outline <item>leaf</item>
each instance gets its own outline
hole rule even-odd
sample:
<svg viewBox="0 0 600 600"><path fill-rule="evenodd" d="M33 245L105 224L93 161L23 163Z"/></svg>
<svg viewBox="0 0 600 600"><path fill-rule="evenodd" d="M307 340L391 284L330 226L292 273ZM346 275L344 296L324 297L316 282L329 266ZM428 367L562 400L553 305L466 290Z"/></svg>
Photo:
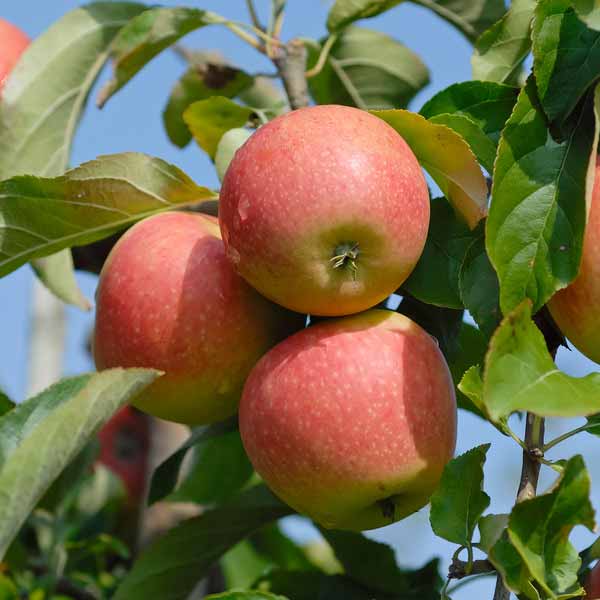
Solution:
<svg viewBox="0 0 600 600"><path fill-rule="evenodd" d="M448 203L445 198L437 198L432 200L428 235L423 252L417 264L409 277L403 284L403 288L420 301L438 306L458 309L462 309L463 305L459 290L459 273L467 250L474 240L474 235L463 220L459 218Z"/></svg>
<svg viewBox="0 0 600 600"><path fill-rule="evenodd" d="M586 27L572 8L570 0L540 0L537 5L532 35L535 79L541 104L550 121L558 120L563 121L574 109L586 91L597 78L600 70L600 32Z"/></svg>
<svg viewBox="0 0 600 600"><path fill-rule="evenodd" d="M308 558L304 550L283 533L277 524L270 524L250 536L249 539L254 549L261 555L268 558L272 563L280 567L288 569L296 569L309 570L315 567Z"/></svg>
<svg viewBox="0 0 600 600"><path fill-rule="evenodd" d="M431 498L430 520L433 531L439 536L451 542L470 548L474 531L481 516L490 503L490 498L483 490L483 467L490 444L486 444L477 447L453 459L446 465L438 488Z"/></svg>
<svg viewBox="0 0 600 600"><path fill-rule="evenodd" d="M202 64L191 66L175 85L172 91L163 115L164 126L172 143L181 148L185 147L193 138L183 118L183 114L187 107L194 102L207 99L214 95L232 98L251 86L253 81L251 77L244 72L231 66L206 61Z"/></svg>
<svg viewBox="0 0 600 600"><path fill-rule="evenodd" d="M536 0L513 0L509 9L502 19L495 23L478 38L475 45L474 53L471 59L473 79L503 83L508 82L529 53L531 46L530 31Z"/></svg>
<svg viewBox="0 0 600 600"><path fill-rule="evenodd" d="M460 268L458 285L462 302L471 315L486 338L490 337L500 322L501 316L499 301L499 290L498 277L491 264L485 248L485 238L482 231L480 236L473 240L466 252Z"/></svg>
<svg viewBox="0 0 600 600"><path fill-rule="evenodd" d="M506 529L492 548L488 551L488 559L494 566L498 572L502 577L503 582L507 589L517 594L524 590L531 590L532 586L530 580L530 576L521 558L509 539ZM526 598L532 598L532 595L527 595ZM540 599L538 594L534 598Z"/></svg>
<svg viewBox="0 0 600 600"><path fill-rule="evenodd" d="M427 67L415 53L393 38L380 32L360 27L352 26L340 33L329 54L326 63L319 74L308 79L310 91L318 104L339 104L359 107L365 109L380 109L405 107L420 89L429 83L429 73ZM313 65L317 61L321 48L307 45L309 53L309 64Z"/></svg>
<svg viewBox="0 0 600 600"><path fill-rule="evenodd" d="M12 402L8 396L0 389L0 417L12 410L16 406L14 402Z"/></svg>
<svg viewBox="0 0 600 600"><path fill-rule="evenodd" d="M485 363L483 397L490 418L496 422L516 411L525 410L541 416L557 416L564 417L585 416L600 412L600 373L593 373L581 378L571 377L558 370L548 351L542 334L531 319L531 302L525 301L504 319L492 338Z"/></svg>
<svg viewBox="0 0 600 600"><path fill-rule="evenodd" d="M533 301L535 311L545 304L555 291L567 285L577 274L581 253L586 210L586 183L588 163L597 143L591 97L574 121L572 128L565 141L558 144L550 135L545 118L536 98L535 85L531 79L520 94L516 107L505 128L500 142L494 171L491 208L486 226L488 255L498 274L500 285L500 305L504 314L508 313L526 297Z"/></svg>
<svg viewBox="0 0 600 600"><path fill-rule="evenodd" d="M191 205L216 197L210 190L198 186L179 169L159 159L136 153L127 153L101 157L53 179L27 176L18 176L0 183L0 276L6 275L31 259L49 255L63 248L90 243L108 236L145 217L180 206Z"/></svg>
<svg viewBox="0 0 600 600"><path fill-rule="evenodd" d="M369 112L389 123L406 141L423 167L430 174L454 208L464 219L471 229L486 215L487 197L487 183L473 154L464 139L446 126L429 122L421 115L404 110L382 110Z"/></svg>
<svg viewBox="0 0 600 600"><path fill-rule="evenodd" d="M113 77L101 90L98 97L97 103L100 108L139 71L158 54L173 44L186 34L207 25L225 22L217 15L209 11L182 7L172 8L156 7L151 8L134 18L122 28L111 46L111 57L113 61Z"/></svg>
<svg viewBox="0 0 600 600"><path fill-rule="evenodd" d="M190 471L174 492L167 499L174 502L191 502L205 505L220 504L237 492L247 483L253 473L253 469L246 454L238 431L234 431L218 436L204 439L202 445L196 445L193 451L195 459Z"/></svg>
<svg viewBox="0 0 600 600"><path fill-rule="evenodd" d="M230 419L216 423L206 427L196 429L177 451L176 451L159 465L153 472L149 493L148 504L152 504L166 497L176 488L181 466L185 457L190 449L196 447L201 447L213 438L218 437L237 430L237 416Z"/></svg>
<svg viewBox="0 0 600 600"><path fill-rule="evenodd" d="M480 32L486 29L501 17L505 9L502 0L414 0L415 3L430 9L453 25L470 39L475 39ZM356 20L375 16L390 9L399 4L401 0L337 0L328 15L327 26L330 32L342 30Z"/></svg>
<svg viewBox="0 0 600 600"><path fill-rule="evenodd" d="M126 2L96 2L69 12L33 41L24 54L5 85L0 110L0 180L25 173L43 176L58 176L67 168L74 134L91 88L108 57L108 47L121 26L146 8L141 4ZM68 250L57 255L34 262L33 268L47 288L64 301L87 310L90 305L80 291L74 277L72 259Z"/></svg>
<svg viewBox="0 0 600 600"><path fill-rule="evenodd" d="M224 587L227 589L243 589L252 587L258 578L273 568L274 566L272 562L258 553L246 538L237 544L221 557L219 564L224 581Z"/></svg>
<svg viewBox="0 0 600 600"><path fill-rule="evenodd" d="M205 600L287 600L284 596L276 595L270 593L254 591L231 591L213 595L205 596Z"/></svg>
<svg viewBox="0 0 600 600"><path fill-rule="evenodd" d="M198 145L214 159L219 142L223 135L232 128L244 127L254 112L249 108L240 106L228 98L218 96L214 96L208 99L195 102L185 110L183 117Z"/></svg>
<svg viewBox="0 0 600 600"><path fill-rule="evenodd" d="M291 510L272 496L265 486L257 486L241 494L229 504L204 512L201 516L185 521L154 542L138 559L117 590L114 600L144 600L148 598L159 598L163 600L184 600L206 574L211 565L230 548L262 526L289 514Z"/></svg>
<svg viewBox="0 0 600 600"><path fill-rule="evenodd" d="M508 514L488 514L480 518L478 525L480 533L480 547L485 553L489 553L492 547L498 542L504 531L507 528L509 516Z"/></svg>
<svg viewBox="0 0 600 600"><path fill-rule="evenodd" d="M600 30L600 5L597 0L573 0L572 4L579 18L591 29Z"/></svg>
<svg viewBox="0 0 600 600"><path fill-rule="evenodd" d="M583 525L592 531L594 527L594 511L589 499L590 487L590 478L580 455L572 457L566 464L562 476L551 492L520 503L513 508L509 520L508 533L510 540L534 579L548 596L553 599L564 593L574 592L574 587L580 592L577 576L581 560L576 550L568 540L572 528L577 525Z"/></svg>
<svg viewBox="0 0 600 600"><path fill-rule="evenodd" d="M85 375L61 381L30 400L16 407L0 419L0 559L4 554L10 543L36 503L53 481L83 447L94 432L122 405L157 377L158 371L135 369L114 369L95 374Z"/></svg>

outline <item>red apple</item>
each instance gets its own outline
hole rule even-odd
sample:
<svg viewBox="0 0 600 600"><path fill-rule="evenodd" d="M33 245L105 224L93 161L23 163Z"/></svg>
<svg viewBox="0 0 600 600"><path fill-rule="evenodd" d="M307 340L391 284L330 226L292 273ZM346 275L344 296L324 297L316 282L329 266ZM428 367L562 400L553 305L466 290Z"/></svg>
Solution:
<svg viewBox="0 0 600 600"><path fill-rule="evenodd" d="M423 250L429 224L429 201L427 185L416 158L401 136L385 122L364 111L345 106L326 105L300 109L279 117L259 129L236 153L225 175L220 198L220 225L228 255L241 275L265 296L290 309L317 315L342 315L357 312L375 305L397 289L413 269Z"/></svg>
<svg viewBox="0 0 600 600"><path fill-rule="evenodd" d="M596 165L594 186L590 211L584 237L583 249L579 275L569 286L555 294L548 303L549 310L560 329L575 347L593 361L600 363L600 320L598 310L600 306L600 160Z"/></svg>
<svg viewBox="0 0 600 600"><path fill-rule="evenodd" d="M17 62L19 58L28 45L30 40L24 32L4 19L0 18L0 93L4 85L5 80Z"/></svg>
<svg viewBox="0 0 600 600"><path fill-rule="evenodd" d="M235 413L246 377L259 358L272 346L303 324L303 317L289 312L263 298L235 272L226 256L216 220L209 217L187 213L163 213L140 222L127 232L113 248L102 270L97 293L97 307L93 352L98 369L117 367L154 367L167 373L148 388L133 402L137 407L158 417L189 424L199 424L217 421Z"/></svg>
<svg viewBox="0 0 600 600"><path fill-rule="evenodd" d="M298 333L279 344L262 358L247 380L240 405L240 430L245 448L256 470L275 493L296 510L326 527L359 530L381 527L403 518L425 505L438 483L445 465L454 453L456 433L456 405L453 383L445 361L434 339L407 317L389 311L372 310L354 316L322 322Z"/></svg>
<svg viewBox="0 0 600 600"><path fill-rule="evenodd" d="M594 567L589 574L584 586L586 593L585 600L600 600L600 561Z"/></svg>

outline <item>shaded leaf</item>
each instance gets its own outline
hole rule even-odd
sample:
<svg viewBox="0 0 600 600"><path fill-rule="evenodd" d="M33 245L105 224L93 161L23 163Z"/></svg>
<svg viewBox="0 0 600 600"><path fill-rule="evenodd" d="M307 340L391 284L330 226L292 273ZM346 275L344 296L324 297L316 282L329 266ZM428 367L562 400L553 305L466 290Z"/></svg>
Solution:
<svg viewBox="0 0 600 600"><path fill-rule="evenodd" d="M525 298L531 298L537 311L556 290L566 286L577 274L582 248L582 242L586 213L586 183L588 164L597 142L591 98L576 117L565 141L558 144L549 133L546 120L537 100L534 83L531 79L520 94L516 107L503 132L494 171L491 208L486 226L488 255L498 274L500 285L500 303L503 313L509 312Z"/></svg>
<svg viewBox="0 0 600 600"><path fill-rule="evenodd" d="M25 173L43 176L58 176L67 169L74 134L91 88L108 57L108 48L119 29L133 17L145 9L145 5L129 2L95 2L69 12L33 41L21 58L4 87L0 111L0 180ZM57 255L33 262L34 270L46 287L65 302L88 310L89 304L79 289L73 273L73 262L68 250Z"/></svg>
<svg viewBox="0 0 600 600"><path fill-rule="evenodd" d="M250 536L249 540L255 550L261 555L268 558L273 564L286 569L296 569L309 570L315 567L308 558L304 550L283 533L277 524L270 524Z"/></svg>
<svg viewBox="0 0 600 600"><path fill-rule="evenodd" d="M205 600L287 600L284 596L276 595L267 592L249 591L231 591L213 595L205 596Z"/></svg>
<svg viewBox="0 0 600 600"><path fill-rule="evenodd" d="M430 304L458 309L463 309L459 288L459 273L467 251L474 239L474 234L462 219L458 217L444 197L433 199L431 203L431 213L427 240L422 254L417 264L409 277L403 284L403 288L420 301Z"/></svg>
<svg viewBox="0 0 600 600"><path fill-rule="evenodd" d="M179 169L159 159L136 153L128 153L101 157L53 179L27 176L18 176L0 183L0 276L6 275L30 259L49 255L66 247L87 244L106 237L145 217L180 206L190 205L214 198L215 194L209 190L198 186Z"/></svg>
<svg viewBox="0 0 600 600"><path fill-rule="evenodd" d="M531 304L526 301L504 319L492 338L485 363L483 396L487 410L492 420L496 421L518 410L526 410L541 416L557 416L566 417L591 415L600 412L600 373L593 373L581 378L571 377L558 370L547 349L543 335L531 319Z"/></svg>
<svg viewBox="0 0 600 600"><path fill-rule="evenodd" d="M573 110L585 92L598 77L600 70L600 32L589 28L579 19L573 8L570 0L540 0L537 4L532 34L535 78L541 105L550 120L564 120Z"/></svg>
<svg viewBox="0 0 600 600"><path fill-rule="evenodd" d="M600 30L600 6L597 0L573 0L572 4L579 18L591 29Z"/></svg>
<svg viewBox="0 0 600 600"><path fill-rule="evenodd" d="M200 516L183 522L156 541L142 553L118 589L113 600L144 600L153 596L165 600L184 600L205 575L212 564L229 549L262 526L289 514L292 510L280 502L263 486L258 486L241 494L229 504L206 512Z"/></svg>
<svg viewBox="0 0 600 600"><path fill-rule="evenodd" d="M113 77L100 91L97 102L99 106L103 106L111 96L121 88L140 70L158 54L173 44L186 34L209 24L220 23L225 21L213 12L198 9L181 7L172 8L156 7L147 10L138 16L131 19L129 23L122 28L111 46L111 57L113 61Z"/></svg>
<svg viewBox="0 0 600 600"><path fill-rule="evenodd" d="M508 532L505 530L495 544L488 552L488 559L494 566L501 575L506 588L516 594L526 590L531 593L525 597L539 599L539 594L531 596L532 586L529 573L524 563L508 537Z"/></svg>
<svg viewBox="0 0 600 600"><path fill-rule="evenodd" d="M446 465L439 485L431 499L430 521L433 531L439 536L449 541L462 546L470 546L475 528L481 516L490 503L490 498L483 490L483 467L490 444L486 444L477 447L453 459Z"/></svg>
<svg viewBox="0 0 600 600"><path fill-rule="evenodd" d="M501 20L495 23L477 39L473 56L471 60L473 79L503 83L509 81L529 53L531 46L530 29L534 11L536 0L513 0L508 11Z"/></svg>
<svg viewBox="0 0 600 600"><path fill-rule="evenodd" d="M0 419L0 558L37 502L52 482L85 445L92 434L121 406L157 377L158 371L135 369L114 369L99 373L63 380L9 412Z"/></svg>
<svg viewBox="0 0 600 600"><path fill-rule="evenodd" d="M185 457L190 449L199 446L201 447L213 438L219 437L231 432L238 431L237 416L202 428L197 428L181 446L178 450L173 453L156 468L153 473L148 498L148 503L151 504L166 497L175 490L179 476L181 466Z"/></svg>
<svg viewBox="0 0 600 600"><path fill-rule="evenodd" d="M2 416L11 410L16 406L14 402L12 402L8 396L0 389L0 417Z"/></svg>
<svg viewBox="0 0 600 600"><path fill-rule="evenodd" d="M352 26L340 33L329 54L327 62L319 74L308 79L310 91L318 104L340 104L368 109L402 108L406 106L418 91L429 83L429 73L427 68L417 55L398 41L383 33L360 27ZM309 53L309 64L316 63L321 48L307 45Z"/></svg>
<svg viewBox="0 0 600 600"><path fill-rule="evenodd" d="M454 208L473 229L485 215L487 208L487 184L479 165L468 145L462 137L446 126L429 122L421 115L404 110L382 110L369 112L389 123L407 142L423 167L427 170Z"/></svg>
<svg viewBox="0 0 600 600"><path fill-rule="evenodd" d="M163 115L163 121L168 135L171 142L181 148L185 147L191 140L192 136L183 118L183 114L187 107L194 102L207 99L214 95L232 98L252 85L252 78L242 71L230 66L213 62L206 62L200 65L192 65L175 85L172 91Z"/></svg>
<svg viewBox="0 0 600 600"><path fill-rule="evenodd" d="M498 542L504 531L507 528L509 516L508 514L489 514L481 517L478 523L478 527L480 532L480 546L483 551L488 553L494 545Z"/></svg>
<svg viewBox="0 0 600 600"><path fill-rule="evenodd" d="M227 98L219 96L214 96L208 99L195 102L185 110L183 117L195 140L202 149L214 160L219 142L224 134L231 129L243 127L248 121L253 113L251 109L240 105Z"/></svg>

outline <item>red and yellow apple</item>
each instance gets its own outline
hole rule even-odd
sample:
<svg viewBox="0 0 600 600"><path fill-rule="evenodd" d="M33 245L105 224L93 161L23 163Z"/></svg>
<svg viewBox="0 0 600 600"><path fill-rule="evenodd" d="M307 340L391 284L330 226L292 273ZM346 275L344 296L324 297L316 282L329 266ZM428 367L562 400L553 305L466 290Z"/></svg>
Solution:
<svg viewBox="0 0 600 600"><path fill-rule="evenodd" d="M586 593L585 600L600 600L600 562L598 562L593 568L590 572L585 583L585 589Z"/></svg>
<svg viewBox="0 0 600 600"><path fill-rule="evenodd" d="M138 408L159 417L188 424L201 424L217 421L235 413L246 377L259 358L272 346L303 325L303 317L289 312L263 298L235 272L226 256L216 219L189 213L165 213L140 221L115 244L102 270L96 296L97 303L93 351L98 370L114 367L152 367L166 372L133 402Z"/></svg>
<svg viewBox="0 0 600 600"><path fill-rule="evenodd" d="M593 361L600 363L600 202L600 161L596 163L595 177L591 205L584 237L582 256L578 277L566 288L557 292L548 303L548 307L555 321L563 333L576 348Z"/></svg>
<svg viewBox="0 0 600 600"><path fill-rule="evenodd" d="M247 380L240 404L239 418L241 435L246 451L256 470L277 495L295 509L328 528L359 530L381 527L403 518L425 505L438 484L445 465L454 453L456 434L456 404L453 383L445 361L434 339L407 317L389 311L371 310L354 316L321 322L293 335L268 352L259 362Z"/></svg>
<svg viewBox="0 0 600 600"><path fill-rule="evenodd" d="M0 93L1 93L5 80L16 64L21 55L28 45L30 41L26 34L17 27L0 17Z"/></svg>
<svg viewBox="0 0 600 600"><path fill-rule="evenodd" d="M416 158L402 137L384 121L362 110L343 106L325 105L300 109L279 117L260 128L236 153L225 175L220 197L219 220L227 253L240 274L263 295L292 310L326 316L350 314L372 307L396 290L412 271L423 250L429 223L429 201L427 185Z"/></svg>

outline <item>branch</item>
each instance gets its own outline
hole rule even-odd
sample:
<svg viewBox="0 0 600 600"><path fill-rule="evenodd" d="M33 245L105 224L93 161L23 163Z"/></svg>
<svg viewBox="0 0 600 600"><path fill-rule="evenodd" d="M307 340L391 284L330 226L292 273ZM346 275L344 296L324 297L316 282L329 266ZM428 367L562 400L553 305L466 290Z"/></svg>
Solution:
<svg viewBox="0 0 600 600"><path fill-rule="evenodd" d="M470 563L471 567L469 571L469 562L456 559L454 559L449 569L448 576L449 579L455 579L459 580L468 576L493 572L497 569L487 560L475 560Z"/></svg>
<svg viewBox="0 0 600 600"><path fill-rule="evenodd" d="M308 87L305 75L307 58L307 51L302 41L293 39L280 49L273 61L278 70L279 74L281 78L292 109L296 109L308 106L309 102Z"/></svg>

